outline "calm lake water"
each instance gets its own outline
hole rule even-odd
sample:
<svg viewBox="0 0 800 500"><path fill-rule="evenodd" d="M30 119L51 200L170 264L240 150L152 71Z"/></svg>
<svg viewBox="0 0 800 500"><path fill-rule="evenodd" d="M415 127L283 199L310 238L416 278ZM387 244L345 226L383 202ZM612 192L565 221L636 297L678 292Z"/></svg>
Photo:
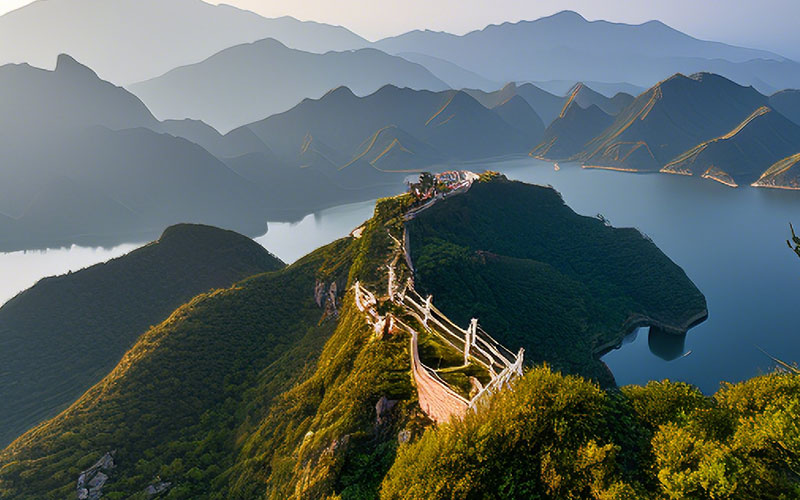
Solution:
<svg viewBox="0 0 800 500"><path fill-rule="evenodd" d="M507 162L493 167L518 180L551 185L561 192L567 204L577 212L586 215L602 214L617 227L636 227L648 235L675 262L681 266L708 299L709 319L688 332L683 350L690 355L667 362L649 351L647 330L640 330L621 348L603 357L620 384L640 383L667 378L694 383L707 393L715 392L721 381L737 381L771 370L774 365L758 348L787 361L800 361L800 260L786 246L790 220L800 226L800 192L746 188L732 189L715 182L687 177L656 174L637 174L585 169L565 164L556 172L551 164L527 159Z"/></svg>
<svg viewBox="0 0 800 500"><path fill-rule="evenodd" d="M713 182L677 176L634 174L585 169L565 164L556 172L551 164L527 158L496 163L475 163L466 167L475 171L493 168L521 181L553 185L576 212L587 215L602 214L616 226L637 227L651 237L659 247L681 267L707 297L710 319L691 330L675 354L691 353L668 362L650 351L648 330L640 330L629 338L623 347L604 356L620 384L638 383L665 378L692 382L708 393L716 391L721 380L737 381L772 369L773 364L757 347L788 361L800 361L800 299L796 293L800 285L800 261L786 246L790 220L800 225L800 193L746 188L732 189ZM340 206L309 216L298 223L270 223L267 235L255 239L288 264L314 249L346 234L372 215L373 201ZM0 254L0 304L46 275L60 274L118 256L140 245L134 244L107 249L75 248Z"/></svg>

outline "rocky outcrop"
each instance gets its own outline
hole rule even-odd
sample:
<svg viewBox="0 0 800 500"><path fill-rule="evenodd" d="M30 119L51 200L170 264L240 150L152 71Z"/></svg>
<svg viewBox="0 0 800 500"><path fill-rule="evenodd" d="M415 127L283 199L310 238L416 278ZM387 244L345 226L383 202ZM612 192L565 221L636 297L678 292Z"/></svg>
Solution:
<svg viewBox="0 0 800 500"><path fill-rule="evenodd" d="M322 319L324 320L330 317L336 319L339 315L338 284L334 281L329 284L318 280L315 285L314 297L317 306L324 309Z"/></svg>
<svg viewBox="0 0 800 500"><path fill-rule="evenodd" d="M378 401L375 408L376 410L376 427L381 427L387 424L391 421L391 412L398 402L397 400L391 400L386 398L386 396L382 396Z"/></svg>
<svg viewBox="0 0 800 500"><path fill-rule="evenodd" d="M171 486L171 482L162 482L158 482L150 485L144 490L145 495L149 497L160 494L165 491Z"/></svg>
<svg viewBox="0 0 800 500"><path fill-rule="evenodd" d="M102 496L102 489L110 476L102 471L109 471L115 467L113 457L114 451L107 453L90 468L81 472L77 481L77 496L78 500L99 500Z"/></svg>

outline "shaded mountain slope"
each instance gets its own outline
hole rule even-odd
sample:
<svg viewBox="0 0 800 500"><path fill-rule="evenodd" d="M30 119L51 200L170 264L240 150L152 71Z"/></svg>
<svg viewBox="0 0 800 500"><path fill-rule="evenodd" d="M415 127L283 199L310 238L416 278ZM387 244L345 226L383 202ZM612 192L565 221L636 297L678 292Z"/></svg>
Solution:
<svg viewBox="0 0 800 500"><path fill-rule="evenodd" d="M518 95L516 95L495 107L493 109L502 119L514 127L521 133L532 143L540 140L544 132L545 128L542 120L536 112L528 103L525 99Z"/></svg>
<svg viewBox="0 0 800 500"><path fill-rule="evenodd" d="M727 133L766 102L766 97L750 87L743 87L717 75L703 73L690 76L676 75L658 84L635 99L630 105L617 115L614 123L589 144L580 160L589 165L631 169L643 171L656 171L678 155L699 143Z"/></svg>
<svg viewBox="0 0 800 500"><path fill-rule="evenodd" d="M281 268L283 264L252 240L235 233L206 226L179 225L168 228L158 240L124 256L77 272L41 280L33 287L21 293L0 308L0 396L5 403L0 410L0 445L4 446L28 428L54 415L108 373L139 335L151 325L161 322L172 310L192 297L213 288L224 287L247 276Z"/></svg>
<svg viewBox="0 0 800 500"><path fill-rule="evenodd" d="M141 101L125 90L98 78L93 70L79 63L69 55L60 54L54 71L43 70L25 64L0 66L0 91L4 97L0 102L0 111L2 115L2 141L12 142L28 134L44 135L58 131L95 126L103 126L114 130L138 127L157 128L158 122Z"/></svg>
<svg viewBox="0 0 800 500"><path fill-rule="evenodd" d="M118 242L120 238L132 238L136 241L153 238L167 225L182 222L204 222L229 227L253 235L265 231L264 218L258 214L262 202L257 190L201 147L187 140L162 133L164 128L138 99L127 91L99 79L95 73L68 56L62 55L54 71L41 70L27 65L7 65L0 68L0 89L4 98L0 100L0 152L5 160L0 167L0 211L15 219L10 230L0 237L0 248L7 250L81 243L98 244ZM258 140L243 141L234 137L226 141L235 144L237 140L256 150ZM214 136L213 132L203 127L200 137Z"/></svg>
<svg viewBox="0 0 800 500"><path fill-rule="evenodd" d="M397 53L397 55L407 60L421 65L425 67L438 78L445 82L453 89L479 89L483 91L492 91L500 87L500 83L492 81L480 75L465 69L449 61L435 57L423 54L411 52Z"/></svg>
<svg viewBox="0 0 800 500"><path fill-rule="evenodd" d="M769 106L782 114L800 126L800 90L786 89L769 96Z"/></svg>
<svg viewBox="0 0 800 500"><path fill-rule="evenodd" d="M102 496L142 494L147 485L158 482L159 475L172 481L172 495L185 498L212 493L211 482L233 463L237 448L236 429L265 410L275 396L290 387L316 359L322 346L337 324L326 320L313 294L316 280L324 267L332 280L342 280L339 259L346 261L341 242L321 250L286 269L253 277L232 287L202 294L176 310L168 319L146 331L110 373L59 416L24 435L5 450L0 459L6 466L9 455L20 460L4 468L0 495L22 498L74 496L78 472L108 451L115 450L116 466ZM34 465L27 460L37 456L48 458ZM20 478L19 473L26 469L35 474ZM75 445L84 440L86 449Z"/></svg>
<svg viewBox="0 0 800 500"><path fill-rule="evenodd" d="M274 39L265 39L256 42L228 48L198 63L174 69L159 77L130 86L131 90L142 99L158 118L199 119L224 132L289 109L305 98L319 98L329 90L341 85L346 86L359 95L369 94L388 84L405 87L438 91L448 89L448 85L437 78L421 65L372 49L318 54L291 49Z"/></svg>
<svg viewBox="0 0 800 500"><path fill-rule="evenodd" d="M785 189L800 190L800 154L795 154L778 161L769 167L752 185L756 187L776 188Z"/></svg>
<svg viewBox="0 0 800 500"><path fill-rule="evenodd" d="M199 145L217 157L222 159L234 156L240 151L249 151L269 154L271 152L265 144L248 130L241 129L240 133L223 136L216 129L201 121L186 119L184 120L166 120L159 123L157 129L175 136L184 138Z"/></svg>
<svg viewBox="0 0 800 500"><path fill-rule="evenodd" d="M171 0L167 2L156 0L39 0L0 17L0 64L10 62L26 62L39 67L51 68L58 54L68 52L97 70L102 77L119 84L126 84L157 76L178 66L194 63L228 47L269 37L277 39L293 48L315 52L353 49L367 46L368 42L344 28L311 22L302 22L290 17L268 19L251 12L226 5L215 6L199 0Z"/></svg>
<svg viewBox="0 0 800 500"><path fill-rule="evenodd" d="M734 186L753 183L772 165L782 159L800 152L800 127L783 116L763 105L734 129L722 136L702 143L681 155L663 167L662 172L678 174L702 176Z"/></svg>
<svg viewBox="0 0 800 500"><path fill-rule="evenodd" d="M482 104L489 108L493 108L508 100L517 94L528 102L528 103L540 117L546 127L558 116L564 106L564 98L555 95L541 89L532 84L528 83L519 86L512 82L507 84L503 88L493 92L486 92L479 90L465 90Z"/></svg>
<svg viewBox="0 0 800 500"><path fill-rule="evenodd" d="M429 164L440 159L461 160L483 158L525 151L531 142L492 110L487 109L466 93L459 91L432 92L398 88L389 84L367 97L358 97L345 87L334 89L318 100L307 99L289 111L246 126L280 157L303 165L323 163L338 168L351 164L364 150L363 145L383 129L390 126L398 133L406 134L436 153L436 158L427 158ZM348 116L348 127L341 127L342 116ZM319 156L310 161L307 155L313 151ZM405 171L401 161L393 169ZM426 155L421 151L415 151L419 155Z"/></svg>
<svg viewBox="0 0 800 500"><path fill-rule="evenodd" d="M556 120L552 122L543 135L542 143L531 151L532 156L544 159L563 160L572 158L582 152L588 143L603 131L614 121L613 117L605 113L594 104L585 109L573 101Z"/></svg>
<svg viewBox="0 0 800 500"><path fill-rule="evenodd" d="M613 98L609 98L595 91L582 83L577 83L567 94L563 105L565 109L574 102L583 108L588 108L593 105L597 106L605 113L612 116L616 115L633 101L634 97L624 93L617 93Z"/></svg>

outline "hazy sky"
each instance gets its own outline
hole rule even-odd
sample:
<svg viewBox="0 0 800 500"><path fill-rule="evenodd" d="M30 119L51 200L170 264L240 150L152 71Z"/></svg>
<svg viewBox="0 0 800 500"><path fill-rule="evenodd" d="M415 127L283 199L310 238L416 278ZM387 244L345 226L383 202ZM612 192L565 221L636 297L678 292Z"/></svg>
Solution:
<svg viewBox="0 0 800 500"><path fill-rule="evenodd" d="M268 17L291 15L302 20L312 20L342 25L371 40L419 28L425 28L460 33L481 28L487 24L536 18L567 9L574 10L591 20L598 19L634 23L657 19L694 36L775 51L800 60L800 0L518 0L226 0L222 2L211 0L211 3L227 3L252 10ZM30 0L0 0L0 14L30 2Z"/></svg>

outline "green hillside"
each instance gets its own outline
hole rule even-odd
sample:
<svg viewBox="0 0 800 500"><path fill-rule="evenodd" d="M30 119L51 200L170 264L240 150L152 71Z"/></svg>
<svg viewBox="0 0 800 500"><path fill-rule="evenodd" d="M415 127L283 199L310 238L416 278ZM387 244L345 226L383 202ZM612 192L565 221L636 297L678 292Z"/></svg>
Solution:
<svg viewBox="0 0 800 500"><path fill-rule="evenodd" d="M468 415L463 423L428 429L419 441L399 447L398 456L382 485L380 499L515 499L519 498L620 500L715 499L794 499L800 495L797 467L800 463L800 438L797 422L800 417L800 375L774 373L734 385L726 385L712 397L706 397L690 385L667 381L624 387L621 391L604 392L581 378L562 376L545 367L529 371L513 390L503 393L481 412Z"/></svg>
<svg viewBox="0 0 800 500"><path fill-rule="evenodd" d="M108 373L141 334L151 325L161 322L177 307L199 293L215 288L227 286L247 276L281 268L283 264L255 242L234 232L198 225L177 225L167 229L158 240L119 258L73 273L44 279L0 307L0 392L0 445L4 446L27 429L60 411Z"/></svg>
<svg viewBox="0 0 800 500"><path fill-rule="evenodd" d="M568 498L561 493L592 491L593 480L655 485L646 419L630 413L634 397L604 392L591 382L550 373L545 367L532 370L514 393L497 400L502 417L491 407L436 431L420 409L410 372L409 337L401 331L378 335L355 306L350 286L356 281L379 293L387 287L386 267L404 233L402 215L413 201L410 194L378 201L374 217L366 222L360 236L338 240L283 269L251 277L229 288L199 295L143 335L112 372L63 413L22 436L0 454L0 498L26 499L61 498L74 495L79 474L111 451L115 464L103 489L103 498L147 498L146 487L167 484L163 498L274 499L426 498L435 497L444 480L455 492L446 498L498 497ZM566 365L576 350L575 362L599 369L589 343L617 336L628 313L633 310L685 330L690 315L705 307L702 297L681 271L635 231L607 228L601 221L575 215L553 190L486 176L466 193L450 197L418 215L408 226L418 286L436 284L435 303L461 323L474 313L485 328L512 348L526 344L526 358L538 362L547 346L561 346L549 362ZM533 467L548 478L513 490L507 480L511 465L527 475ZM455 447L460 469L432 461L431 446ZM474 427L485 421L477 440L446 437L446 433ZM486 483L465 496L458 488L482 477ZM470 470L456 482L447 479L442 470ZM397 270L400 283L410 274L401 258ZM413 478L415 489L399 490L403 477ZM545 325L551 332L516 327L525 324ZM561 481L566 466L578 472ZM446 276L452 292L434 278ZM598 463L608 475L594 474ZM494 461L476 467L484 456ZM627 468L614 472L615 462ZM548 490L554 481L564 486Z"/></svg>
<svg viewBox="0 0 800 500"><path fill-rule="evenodd" d="M440 309L462 325L475 316L488 332L513 351L521 347L526 348L526 359L537 362L546 361L558 369L608 381L612 379L605 366L595 359L598 353L616 345L633 326L654 325L682 333L707 315L705 299L681 269L635 229L613 229L599 219L576 215L553 189L499 179L493 182L476 184L467 193L447 200L422 213L408 224L411 252L417 278L417 287L433 295Z"/></svg>

